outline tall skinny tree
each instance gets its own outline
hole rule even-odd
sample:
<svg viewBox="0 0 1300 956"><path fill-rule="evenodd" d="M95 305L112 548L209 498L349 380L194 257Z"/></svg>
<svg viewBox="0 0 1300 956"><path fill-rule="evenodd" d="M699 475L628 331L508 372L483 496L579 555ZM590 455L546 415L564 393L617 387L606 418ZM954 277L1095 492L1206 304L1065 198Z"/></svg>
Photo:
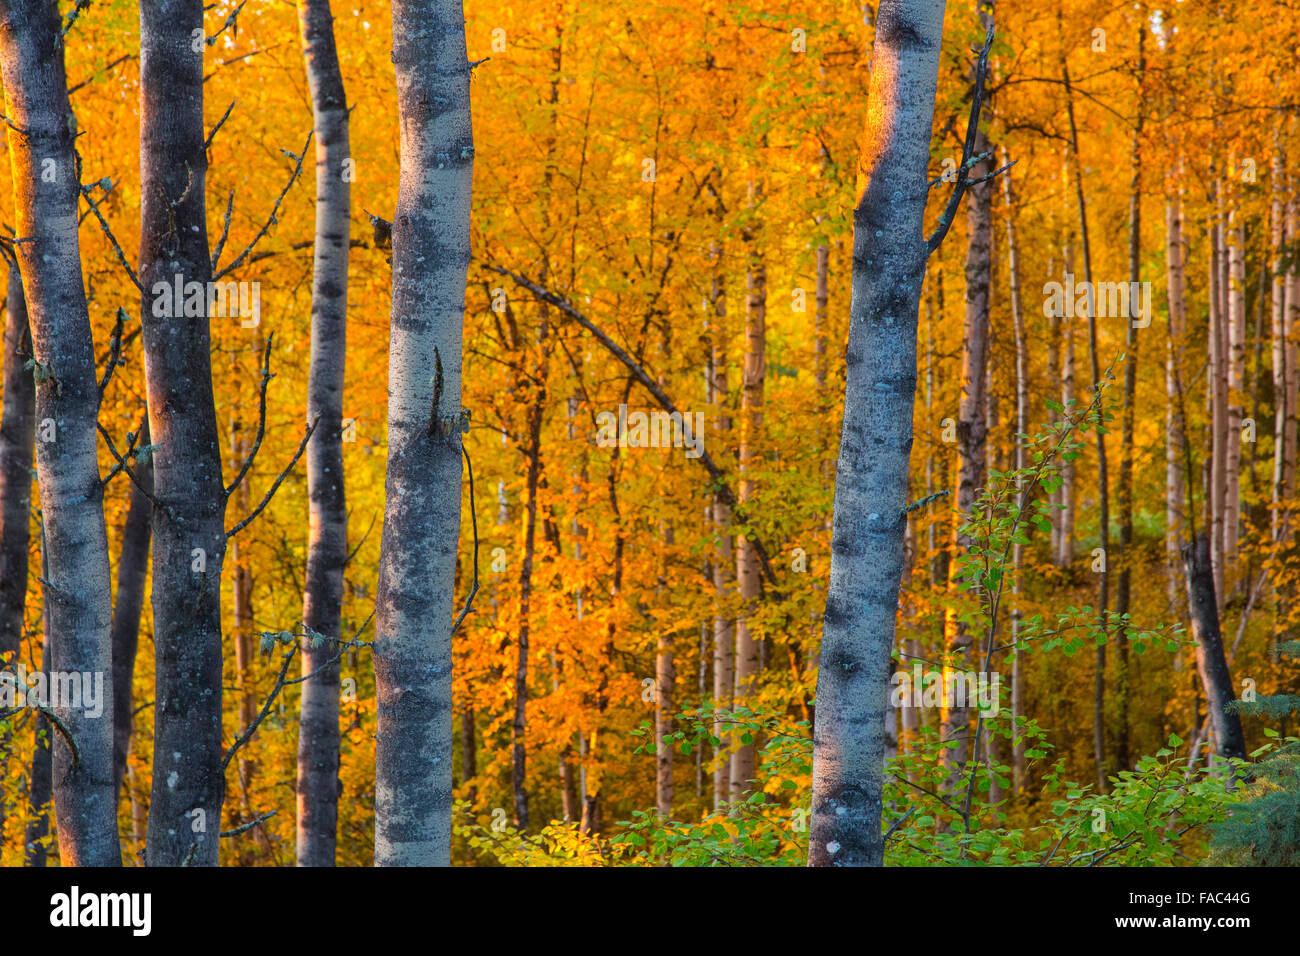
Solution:
<svg viewBox="0 0 1300 956"><path fill-rule="evenodd" d="M925 263L942 236L940 232L927 241L922 232L930 138L945 7L944 0L883 0L878 11L860 177L866 184L854 214L854 249L844 411L835 489L831 565L816 698L809 865L881 865L884 847L881 830L884 734L898 598L902 574L913 412L917 375L917 320ZM953 198L958 199L967 179L964 164ZM950 201L944 221L950 224L957 207Z"/></svg>
<svg viewBox="0 0 1300 956"><path fill-rule="evenodd" d="M350 193L348 112L336 48L329 0L302 0L299 10L306 69L312 96L317 163L315 256L312 301L311 357L308 386L308 420L318 422L306 451L310 525L303 609L303 624L329 639L340 639L344 567L347 555L347 515L345 506L341 428L344 379L350 219ZM298 759L297 860L300 866L332 866L335 862L339 784L339 673L336 644L312 641L303 650L303 682Z"/></svg>
<svg viewBox="0 0 1300 956"><path fill-rule="evenodd" d="M207 308L177 310L173 299L174 283L183 283L187 303L199 304L191 289L205 290L212 277L205 214L206 153L203 114L203 0L140 0L140 120L142 333L154 470L152 590L155 654L154 759L147 841L148 866L216 865L224 785L222 771L222 648L220 582L226 544L224 521L226 500L211 376L209 323Z"/></svg>
<svg viewBox="0 0 1300 956"><path fill-rule="evenodd" d="M464 18L461 0L393 0L392 27L400 128L399 191L392 231L392 279L386 503L379 572L374 655L378 700L375 865L449 865L452 792L452 604L461 506L461 362L465 287L469 258L473 152Z"/></svg>
<svg viewBox="0 0 1300 956"><path fill-rule="evenodd" d="M17 231L16 247L29 316L36 376L37 468L47 554L45 610L53 671L107 675L111 669L111 609L110 570L102 503L103 487L97 460L99 388L96 379L91 328L82 279L78 233L79 167L75 152L76 121L69 102L57 5L39 0L0 1L0 64L5 90ZM60 734L53 745L54 800L60 856L64 866L119 866L121 861L116 824L113 767L113 723L65 701L54 701L53 713L76 746ZM104 684L103 714L112 715L112 683Z"/></svg>

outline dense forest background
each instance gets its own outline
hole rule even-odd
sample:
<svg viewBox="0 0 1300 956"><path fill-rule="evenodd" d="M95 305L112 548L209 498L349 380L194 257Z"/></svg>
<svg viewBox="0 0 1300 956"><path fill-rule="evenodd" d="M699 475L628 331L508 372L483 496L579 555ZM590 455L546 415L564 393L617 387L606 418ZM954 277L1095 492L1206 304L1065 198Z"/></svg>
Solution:
<svg viewBox="0 0 1300 956"><path fill-rule="evenodd" d="M845 384L854 240L877 13L871 5L717 2L643 5L532 1L465 4L474 189L460 380L465 460L452 607L471 606L452 636L453 864L802 864L807 860L816 696ZM1195 863L1207 857L1247 862L1258 840L1221 829L1246 799L1275 799L1278 785L1230 768L1296 730L1289 707L1223 708L1300 691L1300 669L1287 653L1297 625L1296 431L1300 292L1300 162L1295 4L1001 2L946 4L930 142L928 235L959 179L965 188L945 239L926 263L920 309L904 572L893 657L899 673L996 672L1001 692L991 714L942 702L897 708L885 722L885 862ZM319 138L304 59L302 12L289 2L218 0L202 14L206 229L234 279L260 296L258 318L210 317L211 380L224 486L258 447L224 514L227 529L269 502L226 546L220 584L222 752L258 725L222 768L221 865L291 865L302 857L304 729L311 726L299 662L322 643L303 615L309 568L307 440ZM400 131L389 3L333 0L333 36L347 109L346 359L338 434L347 517L337 630L313 666L338 669L337 864L375 861L377 689L372 647L385 515L390 306L399 238ZM79 170L78 240L98 378L112 368L98 412L104 519L119 626L133 591L120 574L150 504L119 466L119 452L149 444L136 251L142 248L141 17L135 3L101 0L59 6ZM116 812L123 863L141 863L163 756L154 746L156 569L138 592L138 646L117 720L124 765ZM50 802L49 721L28 709L0 721L0 864L56 864L59 842ZM33 486L21 562L27 569L7 666L43 666L42 500ZM609 420L665 410L665 398L695 430L678 441L608 440ZM1224 664L1207 657L1188 582L1207 569ZM1074 305L1083 283L1134 291L1131 313ZM6 337L6 417L19 379L49 373ZM993 26L974 153L964 147L981 50ZM23 164L0 163L0 209L8 209ZM21 239L17 212L2 211L7 234ZM1206 535L1205 568L1189 545ZM25 306L11 287L6 317Z"/></svg>

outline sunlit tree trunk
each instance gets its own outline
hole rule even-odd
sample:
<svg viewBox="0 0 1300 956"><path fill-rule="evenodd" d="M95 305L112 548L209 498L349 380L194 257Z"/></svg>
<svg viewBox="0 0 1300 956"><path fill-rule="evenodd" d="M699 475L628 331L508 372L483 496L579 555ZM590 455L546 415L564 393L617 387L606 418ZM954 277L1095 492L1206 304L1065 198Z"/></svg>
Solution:
<svg viewBox="0 0 1300 956"><path fill-rule="evenodd" d="M1021 299L1019 250L1015 223L1017 207L1009 171L1003 180L1006 217L1010 303L1012 314L1015 348L1016 410L1014 445L1014 469L1019 473L1027 467L1025 442L1028 431L1028 350ZM1023 545L1017 540L1012 549L1012 586L1011 639L1013 644L1019 640L1023 615ZM1021 653L1013 651L1011 663L1011 716L1013 721L1024 714L1024 667ZM1025 742L1022 736L1012 742L1012 794L1021 793L1025 775ZM1005 148L1002 155L1002 164L1007 165L1008 159Z"/></svg>
<svg viewBox="0 0 1300 956"><path fill-rule="evenodd" d="M837 470L831 564L815 715L809 865L881 865L884 851L881 827L884 741L883 720L887 708L893 642L902 570L913 412L917 374L917 314L928 249L922 234L930 137L943 25L944 0L884 0L878 8L861 170L865 186L855 212L853 269L844 413Z"/></svg>
<svg viewBox="0 0 1300 956"><path fill-rule="evenodd" d="M713 621L713 705L716 710L729 710L733 704L735 675L735 623L730 611L730 595L735 591L733 539L728 531L732 521L732 507L716 493L711 504L713 529L717 542L712 564L715 609ZM714 320L710 333L711 344L709 402L719 409L713 428L714 439L722 450L727 447L731 426L729 409L725 291L721 275L721 249L715 244L711 302ZM714 720L712 734L723 742L717 749L713 774L713 810L719 810L731 799L731 782L728 725L725 720Z"/></svg>
<svg viewBox="0 0 1300 956"><path fill-rule="evenodd" d="M212 386L208 315L177 315L171 305L173 282L206 284L211 278L205 214L206 153L203 108L203 45L193 40L204 29L202 0L142 0L140 83L141 240L139 277L143 286L142 325L154 465L152 596L155 652L154 760L148 832L148 866L216 865L223 796L221 575L226 545L224 521L226 499Z"/></svg>
<svg viewBox="0 0 1300 956"><path fill-rule="evenodd" d="M766 362L766 306L767 288L766 265L756 237L750 234L745 237L748 255L745 336L745 360L742 397L739 465L741 474L739 500L742 508L752 502L757 487L752 473L760 458L757 448L762 428ZM737 577L742 605L736 620L735 697L737 705L749 707L760 669L760 644L754 635L751 620L761 593L759 558L750 533L741 532L737 545ZM756 771L757 743L736 744L731 759L731 800L738 801L752 790ZM756 204L761 196L761 186L751 181L749 194L750 204Z"/></svg>
<svg viewBox="0 0 1300 956"><path fill-rule="evenodd" d="M1074 183L1080 226L1080 238L1085 280L1088 290L1094 290L1088 304L1087 317L1090 369L1094 392L1100 389L1102 374L1096 318L1096 307L1086 201L1083 188L1082 169L1070 74L1063 59L1062 72L1065 89L1070 132ZM1106 651L1104 642L1097 645L1095 657L1093 713L1094 723L1094 757L1098 792L1106 792L1106 775L1104 711ZM1109 491L1107 451L1101 421L1095 431L1098 470L1099 542L1103 559L1109 562ZM1104 637L1108 640L1109 571L1098 572L1098 614Z"/></svg>
<svg viewBox="0 0 1300 956"><path fill-rule="evenodd" d="M311 629L331 640L340 640L344 567L347 556L347 531L341 431L345 364L350 212L350 151L347 104L338 59L329 0L301 0L299 7L303 51L312 99L316 153L316 224L312 306L311 355L308 388L307 419L317 422L306 452L310 524L302 620ZM296 858L299 866L334 866L339 794L339 664L329 662L341 653L336 643L308 641L302 655L303 682L300 700Z"/></svg>
<svg viewBox="0 0 1300 956"><path fill-rule="evenodd" d="M3 75L9 132L16 234L26 241L16 244L39 380L35 392L35 412L41 434L35 453L48 568L44 576L52 669L63 672L111 675L111 606L110 573L97 452L96 420L99 402L91 329L82 278L78 232L79 170L74 155L77 122L69 104L59 14L55 5L31 0L0 2L0 71ZM75 742L76 755L62 736L53 746L53 777L60 861L66 866L118 866L121 861L116 828L113 770L112 680L104 682L103 719L60 698L51 709Z"/></svg>
<svg viewBox="0 0 1300 956"><path fill-rule="evenodd" d="M378 697L375 865L449 865L452 791L452 736L451 623L461 501L461 362L465 282L470 254L469 233L473 152L463 8L459 0L394 0L393 7L393 57L397 80L401 159L397 208L393 220L392 318L389 355L389 420L385 518L380 561L374 656Z"/></svg>
<svg viewBox="0 0 1300 956"><path fill-rule="evenodd" d="M1175 166L1173 183L1167 186L1166 209L1166 249L1168 320L1165 372L1166 402L1165 431L1165 463L1166 467L1165 506L1166 519L1165 536L1167 597L1171 609L1179 607L1181 561L1180 556L1184 533L1184 488L1186 463L1184 441L1182 361L1186 323L1185 258L1182 203L1182 163L1180 157Z"/></svg>

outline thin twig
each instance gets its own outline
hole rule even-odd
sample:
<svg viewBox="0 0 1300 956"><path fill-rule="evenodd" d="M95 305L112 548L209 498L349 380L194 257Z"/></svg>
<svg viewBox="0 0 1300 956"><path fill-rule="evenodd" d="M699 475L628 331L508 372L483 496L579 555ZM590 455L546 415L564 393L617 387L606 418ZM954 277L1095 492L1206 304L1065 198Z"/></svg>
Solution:
<svg viewBox="0 0 1300 956"><path fill-rule="evenodd" d="M257 507L243 520L226 533L227 539L231 538L257 518L260 513L269 503L283 481L292 470L302 455L309 441L319 422L319 414L307 429L299 446L288 466L282 471Z"/></svg>
<svg viewBox="0 0 1300 956"><path fill-rule="evenodd" d="M274 203L271 213L266 221L243 251L227 266L214 274L213 281L217 280L240 266L257 244L267 233L271 225L278 223L277 214L286 195L298 178L314 132L309 132L301 154L294 154L286 150L282 150L285 154L295 160L295 167L288 181Z"/></svg>
<svg viewBox="0 0 1300 956"><path fill-rule="evenodd" d="M234 480L226 489L225 494L227 498L238 488L248 473L264 439L267 407L267 390L272 376L269 370L269 364L273 338L273 334L267 337L265 346L259 396L259 418L257 432L251 448Z"/></svg>

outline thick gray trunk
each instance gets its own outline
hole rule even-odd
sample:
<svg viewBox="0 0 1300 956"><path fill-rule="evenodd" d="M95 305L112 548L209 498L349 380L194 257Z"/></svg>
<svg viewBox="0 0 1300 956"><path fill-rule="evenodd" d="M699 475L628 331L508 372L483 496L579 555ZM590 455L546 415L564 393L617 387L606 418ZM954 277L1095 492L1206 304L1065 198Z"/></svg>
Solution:
<svg viewBox="0 0 1300 956"><path fill-rule="evenodd" d="M837 470L830 579L824 625L815 720L809 865L880 865L884 856L881 828L884 740L882 731L887 707L892 649L904 555L904 528L916 380L917 314L928 248L922 233L930 136L943 24L944 0L885 0L878 9L864 156L866 186L855 212L852 295L846 365L846 397Z"/></svg>
<svg viewBox="0 0 1300 956"><path fill-rule="evenodd" d="M449 865L452 788L452 717L451 622L461 500L461 361L465 283L470 253L469 229L473 153L464 18L460 0L394 0L393 11L393 57L397 79L401 157L398 202L393 221L393 276L389 371L389 420L385 518L380 561L374 656L378 696L375 865Z"/></svg>
<svg viewBox="0 0 1300 956"><path fill-rule="evenodd" d="M208 315L178 315L168 306L176 276L205 288L211 277L205 210L206 161L203 118L203 45L195 51L192 36L203 28L202 0L141 0L140 89L141 240L139 276L143 286L142 321L151 436L154 443L155 510L153 514L152 591L155 655L154 758L147 843L148 866L216 865L223 796L221 574L225 553L225 496L211 376Z"/></svg>
<svg viewBox="0 0 1300 956"><path fill-rule="evenodd" d="M312 309L311 355L308 388L307 419L318 423L306 451L310 525L302 619L309 629L339 641L347 535L341 430L344 383L350 208L348 113L336 49L329 0L305 0L299 7L303 50L312 98L316 149L316 225ZM339 654L338 646L329 641L303 649L303 677L300 710L296 859L299 866L334 866L339 792L339 663L328 663Z"/></svg>
<svg viewBox="0 0 1300 956"><path fill-rule="evenodd" d="M77 217L80 186L74 152L76 125L68 98L57 7L39 0L0 1L0 62L6 97L17 234L27 240L17 246L36 361L48 374L36 389L36 419L53 424L53 440L37 442L36 459L48 559L46 606L53 671L98 677L105 714L111 714L110 574L97 455L96 419L99 401L90 324L82 280ZM51 708L77 744L77 759L62 737L53 747L53 779L58 838L62 865L120 866L114 803L112 721L95 716L82 699L75 708L64 698Z"/></svg>

